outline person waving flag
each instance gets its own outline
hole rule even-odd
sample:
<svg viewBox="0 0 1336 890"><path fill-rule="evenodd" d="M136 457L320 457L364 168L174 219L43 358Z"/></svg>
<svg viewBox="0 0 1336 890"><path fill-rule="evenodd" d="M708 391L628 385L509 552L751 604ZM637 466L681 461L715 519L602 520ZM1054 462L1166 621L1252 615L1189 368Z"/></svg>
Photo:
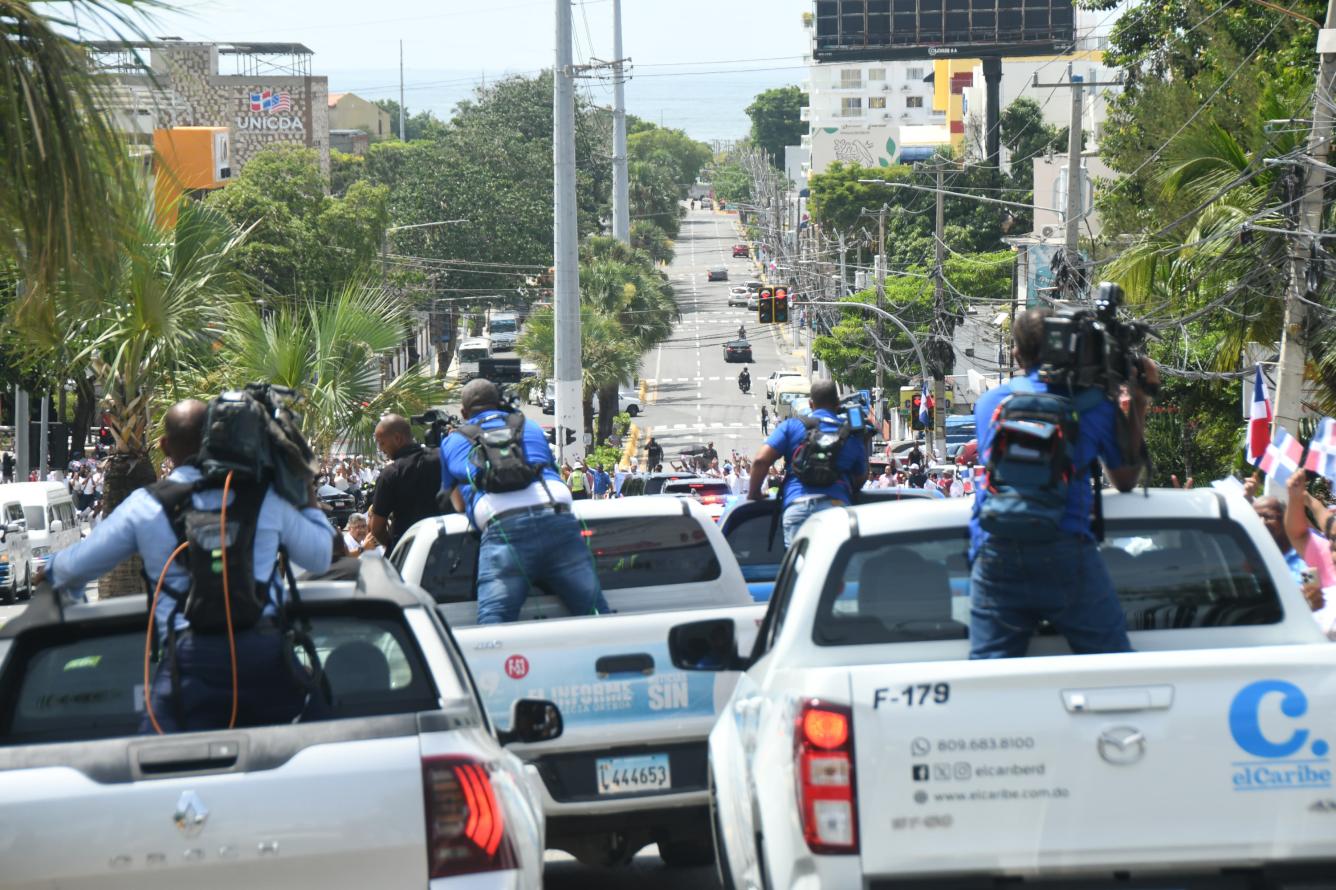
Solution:
<svg viewBox="0 0 1336 890"><path fill-rule="evenodd" d="M1325 416L1320 422L1316 432L1310 441L1307 457L1304 464L1305 469L1321 475L1329 480L1336 481L1336 420Z"/></svg>
<svg viewBox="0 0 1336 890"><path fill-rule="evenodd" d="M1256 365L1252 404L1250 409L1248 460L1255 466L1259 466L1271 440L1272 411L1260 365Z"/></svg>

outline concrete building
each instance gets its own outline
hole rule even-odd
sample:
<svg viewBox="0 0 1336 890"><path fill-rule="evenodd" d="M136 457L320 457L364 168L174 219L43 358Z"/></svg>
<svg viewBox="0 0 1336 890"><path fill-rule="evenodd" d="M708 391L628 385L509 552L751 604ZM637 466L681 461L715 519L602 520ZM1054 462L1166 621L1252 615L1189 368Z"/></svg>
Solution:
<svg viewBox="0 0 1336 890"><path fill-rule="evenodd" d="M331 128L330 133L330 149L347 154L366 155L369 150L372 137L360 129L351 129Z"/></svg>
<svg viewBox="0 0 1336 890"><path fill-rule="evenodd" d="M312 50L298 43L205 43L166 39L147 42L96 42L87 44L94 66L109 83L106 103L113 122L132 140L151 145L153 131L176 127L229 127L233 176L258 152L277 144L296 144L315 149L326 176L329 171L329 110L327 77L311 75ZM143 72L142 58L146 54L151 76Z"/></svg>
<svg viewBox="0 0 1336 890"><path fill-rule="evenodd" d="M391 129L391 115L376 104L350 92L328 94L329 124L331 130L360 130L376 141L397 136Z"/></svg>

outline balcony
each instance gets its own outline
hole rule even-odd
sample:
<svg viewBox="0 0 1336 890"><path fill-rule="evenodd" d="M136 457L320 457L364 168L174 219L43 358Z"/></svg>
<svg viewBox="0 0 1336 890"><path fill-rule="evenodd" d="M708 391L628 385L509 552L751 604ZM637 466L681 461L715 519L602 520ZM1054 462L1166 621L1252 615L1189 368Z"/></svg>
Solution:
<svg viewBox="0 0 1336 890"><path fill-rule="evenodd" d="M866 85L863 80L854 81L846 80L832 82L831 89L843 91L864 90Z"/></svg>
<svg viewBox="0 0 1336 890"><path fill-rule="evenodd" d="M800 122L811 122L811 109L809 106L800 107Z"/></svg>

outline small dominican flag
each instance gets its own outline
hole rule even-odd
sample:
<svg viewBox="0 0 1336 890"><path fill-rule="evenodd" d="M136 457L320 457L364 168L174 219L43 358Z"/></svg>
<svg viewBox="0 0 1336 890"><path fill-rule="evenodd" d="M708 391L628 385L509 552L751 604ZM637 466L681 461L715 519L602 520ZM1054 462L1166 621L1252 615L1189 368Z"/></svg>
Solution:
<svg viewBox="0 0 1336 890"><path fill-rule="evenodd" d="M924 426L928 425L930 418L929 410L930 404L930 400L927 382L925 380L922 385L920 404L920 409L918 417L920 424Z"/></svg>
<svg viewBox="0 0 1336 890"><path fill-rule="evenodd" d="M1321 475L1330 480L1336 481L1336 420L1325 416L1320 422L1316 432L1309 444L1307 457L1304 463L1304 468Z"/></svg>
<svg viewBox="0 0 1336 890"><path fill-rule="evenodd" d="M1273 418L1272 411L1260 365L1256 365L1253 398L1249 418L1249 436L1248 459L1255 466L1259 465L1270 441L1271 427Z"/></svg>
<svg viewBox="0 0 1336 890"><path fill-rule="evenodd" d="M1304 453L1303 445L1282 427L1277 426L1273 440L1267 445L1259 465L1261 470L1274 480L1279 485L1284 485L1290 476L1299 469L1303 463Z"/></svg>

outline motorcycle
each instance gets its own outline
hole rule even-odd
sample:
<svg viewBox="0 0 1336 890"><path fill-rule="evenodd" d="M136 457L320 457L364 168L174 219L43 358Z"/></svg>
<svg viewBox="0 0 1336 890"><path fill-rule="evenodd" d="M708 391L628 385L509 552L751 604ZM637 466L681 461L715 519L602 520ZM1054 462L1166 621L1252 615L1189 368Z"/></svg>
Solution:
<svg viewBox="0 0 1336 890"><path fill-rule="evenodd" d="M738 383L740 391L744 394L749 394L751 382L749 376L745 377L739 377Z"/></svg>

